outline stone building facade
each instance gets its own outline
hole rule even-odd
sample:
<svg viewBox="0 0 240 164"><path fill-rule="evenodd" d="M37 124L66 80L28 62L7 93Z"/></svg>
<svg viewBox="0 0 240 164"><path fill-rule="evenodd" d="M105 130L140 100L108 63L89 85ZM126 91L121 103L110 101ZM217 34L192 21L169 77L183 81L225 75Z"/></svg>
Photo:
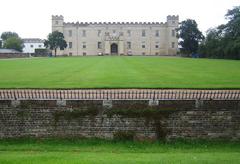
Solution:
<svg viewBox="0 0 240 164"><path fill-rule="evenodd" d="M59 50L57 55L80 56L97 55L101 54L106 55L166 55L170 56L172 55L176 55L178 50L178 40L176 36L176 28L178 28L179 22L179 16L167 16L167 22L163 23L155 22L92 22L86 23L88 22L64 23L64 16L52 16L52 31L58 31L63 33L68 46L65 50L61 51Z"/></svg>

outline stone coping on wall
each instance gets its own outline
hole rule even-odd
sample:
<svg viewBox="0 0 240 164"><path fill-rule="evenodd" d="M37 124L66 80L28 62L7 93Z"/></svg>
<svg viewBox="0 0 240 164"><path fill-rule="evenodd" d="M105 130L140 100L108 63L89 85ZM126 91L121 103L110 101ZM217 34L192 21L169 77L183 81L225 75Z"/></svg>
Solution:
<svg viewBox="0 0 240 164"><path fill-rule="evenodd" d="M183 89L67 89L61 89L57 90L49 89L0 89L0 100L240 100L240 90L205 90Z"/></svg>

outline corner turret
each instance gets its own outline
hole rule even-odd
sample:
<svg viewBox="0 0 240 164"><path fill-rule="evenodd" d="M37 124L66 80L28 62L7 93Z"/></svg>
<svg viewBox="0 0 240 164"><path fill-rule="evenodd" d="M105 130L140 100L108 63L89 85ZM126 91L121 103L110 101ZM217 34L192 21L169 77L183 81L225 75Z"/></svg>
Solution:
<svg viewBox="0 0 240 164"><path fill-rule="evenodd" d="M57 16L53 15L52 16L52 32L55 31L63 32L64 17L61 15L60 16L56 15Z"/></svg>
<svg viewBox="0 0 240 164"><path fill-rule="evenodd" d="M167 17L167 25L170 26L177 26L178 28L179 22L179 16L177 15L175 16L174 14L173 16L169 15Z"/></svg>

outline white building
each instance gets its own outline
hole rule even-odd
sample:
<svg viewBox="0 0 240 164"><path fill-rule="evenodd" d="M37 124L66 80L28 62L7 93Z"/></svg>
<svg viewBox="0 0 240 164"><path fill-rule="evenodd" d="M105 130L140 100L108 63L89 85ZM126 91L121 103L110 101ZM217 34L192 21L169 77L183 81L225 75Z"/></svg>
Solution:
<svg viewBox="0 0 240 164"><path fill-rule="evenodd" d="M24 43L23 53L35 53L35 49L40 49L45 48L44 45L44 41L40 39L36 38L24 38L26 39L22 39Z"/></svg>

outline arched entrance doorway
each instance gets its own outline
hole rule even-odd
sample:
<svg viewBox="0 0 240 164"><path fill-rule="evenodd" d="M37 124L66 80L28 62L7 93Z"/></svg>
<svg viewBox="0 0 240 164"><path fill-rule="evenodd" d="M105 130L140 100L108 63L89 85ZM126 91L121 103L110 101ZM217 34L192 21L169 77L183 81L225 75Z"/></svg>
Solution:
<svg viewBox="0 0 240 164"><path fill-rule="evenodd" d="M116 43L112 43L114 44L111 44L111 54L116 54L114 55L118 54L118 45Z"/></svg>

